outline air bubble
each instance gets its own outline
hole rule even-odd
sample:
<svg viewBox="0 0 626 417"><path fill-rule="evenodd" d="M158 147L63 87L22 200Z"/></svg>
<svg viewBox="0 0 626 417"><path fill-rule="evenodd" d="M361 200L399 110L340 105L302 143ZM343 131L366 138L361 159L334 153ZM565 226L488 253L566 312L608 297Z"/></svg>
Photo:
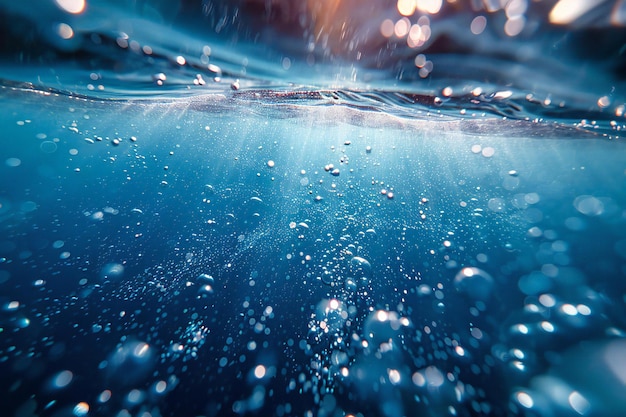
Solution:
<svg viewBox="0 0 626 417"><path fill-rule="evenodd" d="M366 259L356 256L351 259L350 264L350 270L352 274L355 278L367 279L371 278L372 270L371 264Z"/></svg>
<svg viewBox="0 0 626 417"><path fill-rule="evenodd" d="M116 280L122 277L124 272L124 265L117 263L107 263L102 269L100 275L102 279L112 279Z"/></svg>
<svg viewBox="0 0 626 417"><path fill-rule="evenodd" d="M481 269L474 267L466 267L457 273L454 279L454 284L457 290L468 295L471 299L484 301L488 299L491 294L494 285L493 278L488 273Z"/></svg>

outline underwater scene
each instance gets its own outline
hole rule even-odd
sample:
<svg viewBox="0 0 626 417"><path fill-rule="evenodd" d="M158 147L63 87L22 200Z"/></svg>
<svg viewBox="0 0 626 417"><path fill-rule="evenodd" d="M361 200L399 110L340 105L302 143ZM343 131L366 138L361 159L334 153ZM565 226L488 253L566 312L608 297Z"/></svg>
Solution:
<svg viewBox="0 0 626 417"><path fill-rule="evenodd" d="M626 403L626 0L0 0L0 415L8 417L202 417L231 416L372 417L504 416L509 417L624 417Z"/></svg>

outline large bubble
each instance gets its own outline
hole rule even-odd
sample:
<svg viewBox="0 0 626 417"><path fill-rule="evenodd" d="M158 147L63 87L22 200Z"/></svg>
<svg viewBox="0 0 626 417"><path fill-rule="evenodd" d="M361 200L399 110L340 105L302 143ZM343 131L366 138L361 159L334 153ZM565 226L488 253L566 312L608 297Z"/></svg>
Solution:
<svg viewBox="0 0 626 417"><path fill-rule="evenodd" d="M533 390L534 402L528 404L540 415L596 416L609 417L622 417L626 408L626 397L623 390L626 385L626 341L622 339L607 339L599 341L583 343L570 349L558 357L558 363L547 372L537 376L531 380L530 386Z"/></svg>
<svg viewBox="0 0 626 417"><path fill-rule="evenodd" d="M101 278L104 279L116 280L122 277L124 273L124 266L119 263L109 263L104 265L100 272Z"/></svg>
<svg viewBox="0 0 626 417"><path fill-rule="evenodd" d="M123 386L129 386L140 382L148 376L154 367L156 360L154 349L149 344L142 341L127 341L118 346L105 362L100 365L104 369L109 379Z"/></svg>
<svg viewBox="0 0 626 417"><path fill-rule="evenodd" d="M393 343L397 342L398 338L402 333L403 328L410 326L410 322L408 318L399 316L395 311L377 310L369 315L365 322L364 329L364 336L372 348L378 348L384 344L389 348L393 348Z"/></svg>
<svg viewBox="0 0 626 417"><path fill-rule="evenodd" d="M454 279L454 284L457 290L468 295L471 299L485 301L491 295L493 288L493 278L488 273L481 269L474 267L465 267L457 273Z"/></svg>
<svg viewBox="0 0 626 417"><path fill-rule="evenodd" d="M350 271L355 278L365 280L369 280L372 275L372 267L369 261L359 256L356 256L351 259L350 264Z"/></svg>

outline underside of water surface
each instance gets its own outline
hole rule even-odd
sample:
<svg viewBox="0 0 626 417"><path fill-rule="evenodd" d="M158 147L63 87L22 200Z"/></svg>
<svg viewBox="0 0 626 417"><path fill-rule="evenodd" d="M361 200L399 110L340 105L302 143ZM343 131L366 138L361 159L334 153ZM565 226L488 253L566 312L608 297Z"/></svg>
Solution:
<svg viewBox="0 0 626 417"><path fill-rule="evenodd" d="M458 416L621 417L626 413L626 152L624 141L626 1L445 1L429 0L367 1L189 1L61 0L29 2L1 1L0 11L0 408L7 417L84 417L275 416L332 417Z"/></svg>

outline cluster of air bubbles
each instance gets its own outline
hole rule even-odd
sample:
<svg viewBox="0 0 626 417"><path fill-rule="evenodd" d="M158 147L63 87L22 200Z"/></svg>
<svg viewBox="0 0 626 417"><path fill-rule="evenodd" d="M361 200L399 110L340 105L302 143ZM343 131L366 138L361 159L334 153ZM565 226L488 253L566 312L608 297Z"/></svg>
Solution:
<svg viewBox="0 0 626 417"><path fill-rule="evenodd" d="M324 170L334 176L339 176L340 174L340 170L334 166L335 165L331 163L324 166Z"/></svg>
<svg viewBox="0 0 626 417"><path fill-rule="evenodd" d="M334 335L342 329L349 317L348 308L339 300L334 298L322 300L318 305L313 316L314 319L309 326L311 330L318 331Z"/></svg>
<svg viewBox="0 0 626 417"><path fill-rule="evenodd" d="M179 340L171 344L167 353L167 358L174 359L182 358L183 362L186 362L192 359L196 359L198 355L198 351L202 348L210 331L208 327L198 320L197 313L193 313L191 319L192 319L187 325Z"/></svg>

